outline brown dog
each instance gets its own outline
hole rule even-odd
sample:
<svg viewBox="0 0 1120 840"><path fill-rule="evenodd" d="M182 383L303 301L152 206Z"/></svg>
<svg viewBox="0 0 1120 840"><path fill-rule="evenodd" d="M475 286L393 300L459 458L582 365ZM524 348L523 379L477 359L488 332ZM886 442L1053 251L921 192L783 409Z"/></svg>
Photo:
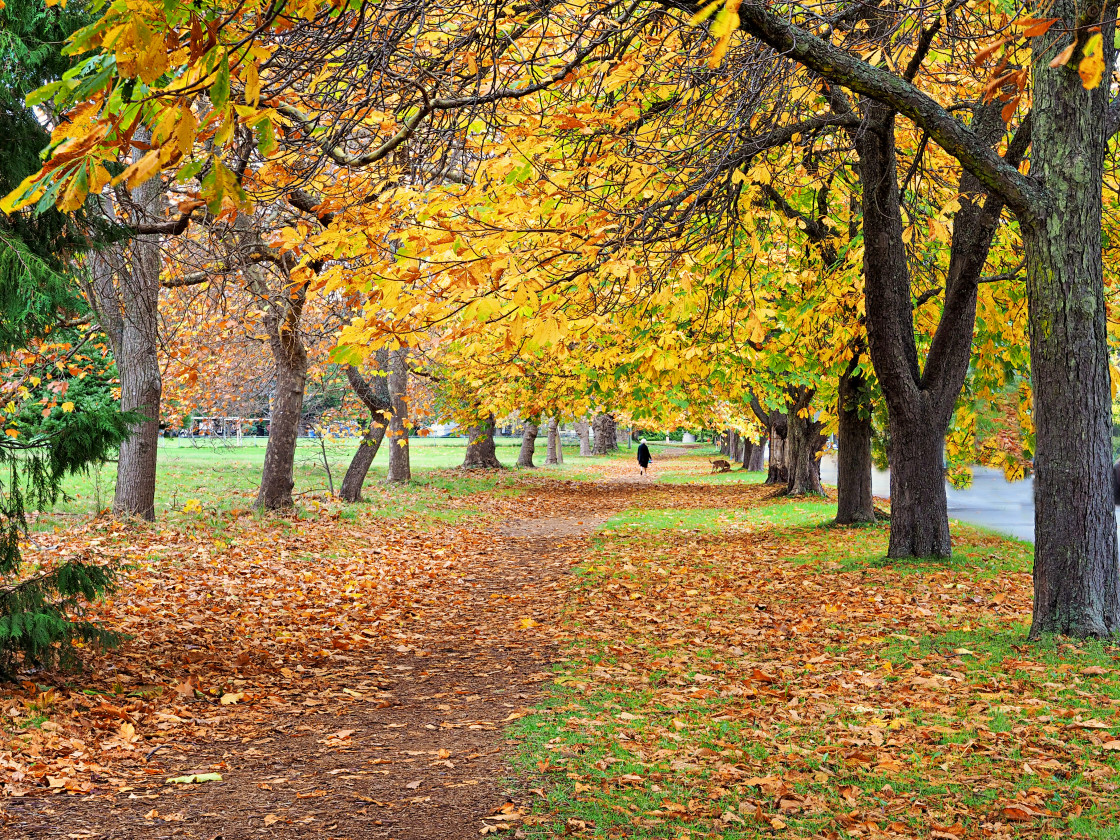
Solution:
<svg viewBox="0 0 1120 840"><path fill-rule="evenodd" d="M712 468L712 474L731 472L731 466L728 461L720 459L720 460L711 461Z"/></svg>

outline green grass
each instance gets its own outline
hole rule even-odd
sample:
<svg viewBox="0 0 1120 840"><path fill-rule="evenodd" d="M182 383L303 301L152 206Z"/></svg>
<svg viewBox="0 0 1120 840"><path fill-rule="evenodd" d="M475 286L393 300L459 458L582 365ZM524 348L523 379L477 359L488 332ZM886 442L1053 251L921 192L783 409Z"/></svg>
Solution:
<svg viewBox="0 0 1120 840"><path fill-rule="evenodd" d="M178 439L160 439L156 498L157 510L178 509L192 498L209 507L248 507L256 497L266 446L263 440L249 440L242 446ZM114 464L106 464L98 470L70 478L63 486L67 497L56 506L55 512L88 514L111 505L115 475ZM410 443L410 463L418 481L430 483L426 475L435 471L452 469L461 465L465 446L464 438L413 438ZM300 439L295 460L295 494L309 494L326 491L330 483L318 440ZM337 439L326 443L327 457L336 492L357 445L357 439ZM383 446L368 474L365 487L369 488L384 480L389 452ZM519 440L498 438L498 459L508 466L515 465ZM573 461L579 458L577 447L564 453ZM537 461L544 460L539 444Z"/></svg>
<svg viewBox="0 0 1120 840"><path fill-rule="evenodd" d="M980 836L980 822L1002 822L1005 837L1068 836L1087 839L1120 838L1115 780L1120 776L1120 751L1101 750L1104 742L1120 737L1120 648L1099 643L1026 642L1027 627L1012 616L976 610L975 592L1012 573L1029 587L1031 545L953 522L954 558L886 560L888 525L840 528L829 524L836 508L825 500L770 499L751 509L631 509L610 518L595 535L592 555L576 572L577 603L594 605L623 594L609 639L596 619L572 610L564 621L575 646L535 713L516 723L519 772L540 779L545 796L523 830L534 840L570 833L629 838L867 836L846 831L845 815L858 810L897 835L929 837L930 825L963 819L968 836ZM665 624L638 620L657 609L652 599L686 562L695 576L672 592L678 604L683 586L694 586L694 626L750 629L755 622L734 597L720 605L715 583L729 572L721 566L720 533L729 541L746 528L783 562L805 566L806 575L832 577L824 586L877 596L929 588L938 632L913 636L893 631L889 611L872 629L838 613L835 641L826 644L829 662L846 664L818 684L881 675L890 712L843 703L818 718L786 720L785 705L765 696L690 696L700 673L719 678L743 666L735 647L667 644ZM857 750L847 739L871 723L908 737L889 773L850 758ZM744 777L778 778L816 807L788 814L776 809L775 797ZM906 700L905 680L941 675L955 699L940 704L938 692ZM1021 800L1061 815L1016 823L1000 814ZM746 769L743 775L716 776L720 763ZM744 644L748 660L777 648ZM899 806L922 801L926 814ZM788 827L776 829L766 821L776 816Z"/></svg>

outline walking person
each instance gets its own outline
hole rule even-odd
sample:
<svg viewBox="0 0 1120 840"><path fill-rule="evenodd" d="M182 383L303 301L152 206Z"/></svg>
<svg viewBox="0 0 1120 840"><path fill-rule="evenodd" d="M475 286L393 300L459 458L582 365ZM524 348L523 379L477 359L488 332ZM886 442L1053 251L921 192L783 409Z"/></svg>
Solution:
<svg viewBox="0 0 1120 840"><path fill-rule="evenodd" d="M646 440L643 436L637 449L637 459L639 464L641 476L648 476L648 469L651 459L650 451Z"/></svg>

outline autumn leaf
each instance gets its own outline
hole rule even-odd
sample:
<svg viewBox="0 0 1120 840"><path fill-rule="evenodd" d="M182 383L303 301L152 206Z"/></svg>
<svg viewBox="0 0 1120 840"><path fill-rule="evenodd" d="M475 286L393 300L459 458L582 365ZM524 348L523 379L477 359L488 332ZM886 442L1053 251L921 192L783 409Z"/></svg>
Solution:
<svg viewBox="0 0 1120 840"><path fill-rule="evenodd" d="M1104 63L1102 34L1098 31L1090 36L1083 50L1083 56L1078 66L1078 72L1084 88L1088 90L1094 89L1100 85L1104 70Z"/></svg>

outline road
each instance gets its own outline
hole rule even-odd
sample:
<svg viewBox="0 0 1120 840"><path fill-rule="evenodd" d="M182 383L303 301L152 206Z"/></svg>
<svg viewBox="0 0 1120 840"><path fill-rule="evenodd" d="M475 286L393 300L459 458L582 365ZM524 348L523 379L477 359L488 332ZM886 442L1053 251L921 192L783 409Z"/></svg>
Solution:
<svg viewBox="0 0 1120 840"><path fill-rule="evenodd" d="M975 466L973 483L968 489L958 490L947 485L948 514L950 518L990 528L1023 540L1034 542L1034 515L1033 484L1031 479L1009 483L999 470ZM890 497L889 472L874 470L873 475L873 492L875 496ZM821 475L823 483L836 484L836 462L832 457L822 460Z"/></svg>

